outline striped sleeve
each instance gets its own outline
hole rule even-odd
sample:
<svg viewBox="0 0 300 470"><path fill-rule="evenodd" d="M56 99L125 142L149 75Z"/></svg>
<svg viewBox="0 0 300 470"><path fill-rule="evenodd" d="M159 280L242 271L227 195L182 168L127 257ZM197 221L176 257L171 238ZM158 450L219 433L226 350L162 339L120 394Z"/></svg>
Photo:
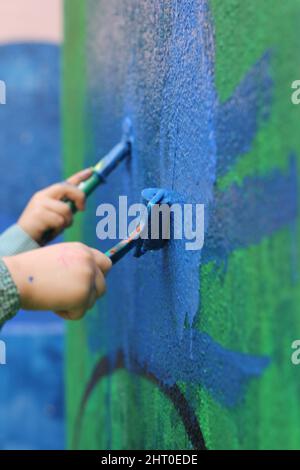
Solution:
<svg viewBox="0 0 300 470"><path fill-rule="evenodd" d="M4 262L0 258L0 325L11 318L16 314L20 307L20 298L18 290Z"/></svg>

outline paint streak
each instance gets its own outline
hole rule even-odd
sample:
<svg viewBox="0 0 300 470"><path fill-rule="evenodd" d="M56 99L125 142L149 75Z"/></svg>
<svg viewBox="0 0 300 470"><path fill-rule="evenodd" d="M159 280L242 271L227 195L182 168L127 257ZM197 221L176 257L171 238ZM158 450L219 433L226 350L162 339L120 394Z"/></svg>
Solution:
<svg viewBox="0 0 300 470"><path fill-rule="evenodd" d="M217 108L216 125L216 136L218 152L217 167L217 175L222 176L231 169L232 165L236 163L241 156L249 151L256 136L259 128L263 123L269 119L270 115L272 101L273 83L270 70L271 52L267 51L253 67L238 86L230 98L224 103L219 103Z"/></svg>
<svg viewBox="0 0 300 470"><path fill-rule="evenodd" d="M224 192L217 191L211 210L210 226L207 234L203 251L202 263L207 263L211 261L219 262L226 259L235 249L242 248L259 243L262 239L271 235L282 228L292 224L296 220L298 213L298 184L296 159L295 155L291 154L286 175L275 169L264 177L246 177L241 186L233 185Z"/></svg>

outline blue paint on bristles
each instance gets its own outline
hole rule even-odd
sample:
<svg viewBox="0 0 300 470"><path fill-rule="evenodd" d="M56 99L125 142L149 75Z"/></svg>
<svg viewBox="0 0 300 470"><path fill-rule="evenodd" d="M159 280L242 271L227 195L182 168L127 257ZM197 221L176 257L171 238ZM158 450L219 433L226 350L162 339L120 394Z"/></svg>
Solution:
<svg viewBox="0 0 300 470"><path fill-rule="evenodd" d="M127 239L121 241L105 253L110 258L114 264L125 256L130 251L135 248L134 256L139 257L150 251L159 250L164 247L168 240L168 239L164 238L161 224L155 238L152 235L152 220L153 208L157 205L166 204L170 205L172 201L172 193L166 189L158 188L147 188L142 191L142 196L143 202L147 204L147 215L146 219L141 221L133 232L129 236ZM146 230L148 235L145 239L143 236Z"/></svg>
<svg viewBox="0 0 300 470"><path fill-rule="evenodd" d="M93 170L99 178L99 184L105 182L106 178L118 165L124 158L130 156L133 139L132 132L132 126L130 118L126 118L123 122L123 132L121 141L112 148L109 153L105 156L94 166ZM82 184L83 190L85 182L83 182Z"/></svg>

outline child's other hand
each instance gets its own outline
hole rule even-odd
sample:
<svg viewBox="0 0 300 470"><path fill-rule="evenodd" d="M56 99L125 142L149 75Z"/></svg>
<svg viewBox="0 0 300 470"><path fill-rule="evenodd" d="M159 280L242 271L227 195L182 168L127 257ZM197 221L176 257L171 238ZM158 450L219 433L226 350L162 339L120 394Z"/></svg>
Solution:
<svg viewBox="0 0 300 470"><path fill-rule="evenodd" d="M64 203L62 199L66 198L74 202L78 210L82 211L85 207L85 195L76 185L90 177L92 173L92 169L86 169L70 177L66 182L58 183L36 193L29 202L18 221L19 226L38 243L41 243L43 235L47 230L52 230L54 238L72 224L73 218L72 211L68 204Z"/></svg>
<svg viewBox="0 0 300 470"><path fill-rule="evenodd" d="M77 243L62 243L9 257L3 259L19 291L21 302L21 307L27 310L52 310L65 319L76 320L81 318L87 310L93 306L97 298L103 295L106 289L105 276L112 266L111 260L104 254L83 244Z"/></svg>

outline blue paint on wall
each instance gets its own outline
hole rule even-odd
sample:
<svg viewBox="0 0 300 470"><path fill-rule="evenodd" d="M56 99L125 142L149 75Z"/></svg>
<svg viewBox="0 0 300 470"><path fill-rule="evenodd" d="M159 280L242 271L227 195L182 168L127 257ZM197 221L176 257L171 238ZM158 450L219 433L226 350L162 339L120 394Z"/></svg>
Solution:
<svg viewBox="0 0 300 470"><path fill-rule="evenodd" d="M111 178L109 187L98 191L94 200L95 204L105 201L116 204L119 194L129 195L129 203L138 202L141 189L149 186L164 187L185 195L187 202L205 204L208 247L202 252L185 251L182 241L172 241L161 252L149 253L138 261L129 256L113 269L109 277L108 300L99 302L99 316L86 319L90 332L90 346L93 350L107 352L113 357L117 349L123 348L129 370L135 362L155 373L160 380L170 384L179 381L202 384L217 400L229 406L235 405L242 396L248 381L262 373L268 363L268 358L245 355L225 349L206 334L193 329L195 316L200 308L199 268L202 262L218 261L236 248L249 246L295 220L296 177L294 168L286 175L277 170L263 178L247 178L241 188L231 187L225 194L216 192L215 185L217 174L223 174L250 149L258 129L269 118L272 90L270 74L270 52L266 53L252 68L225 104L220 103L214 84L214 30L207 2L198 0L190 0L174 3L169 1L145 2L112 0L111 2L91 1L87 47L89 91L88 114L93 126L94 146L87 157L87 164L93 163L96 151L107 151L119 138L122 118L128 114L132 120L135 136L131 166L117 170ZM258 214L263 218L269 210L269 215L256 234L254 230L247 235L239 229L235 238L233 233L239 210L245 206L252 214L258 203L262 205ZM270 209L275 197L277 203L293 202L286 217L276 217L277 208ZM213 237L218 235L218 224L228 220L228 239L220 242ZM92 244L104 249L89 228L96 220L89 215L86 239ZM248 123L241 129L241 122L246 114ZM240 198L239 203L232 204L235 193ZM119 27L111 31L111 20ZM259 192L259 200L255 198L256 187ZM282 189L288 189L287 195L282 195Z"/></svg>

